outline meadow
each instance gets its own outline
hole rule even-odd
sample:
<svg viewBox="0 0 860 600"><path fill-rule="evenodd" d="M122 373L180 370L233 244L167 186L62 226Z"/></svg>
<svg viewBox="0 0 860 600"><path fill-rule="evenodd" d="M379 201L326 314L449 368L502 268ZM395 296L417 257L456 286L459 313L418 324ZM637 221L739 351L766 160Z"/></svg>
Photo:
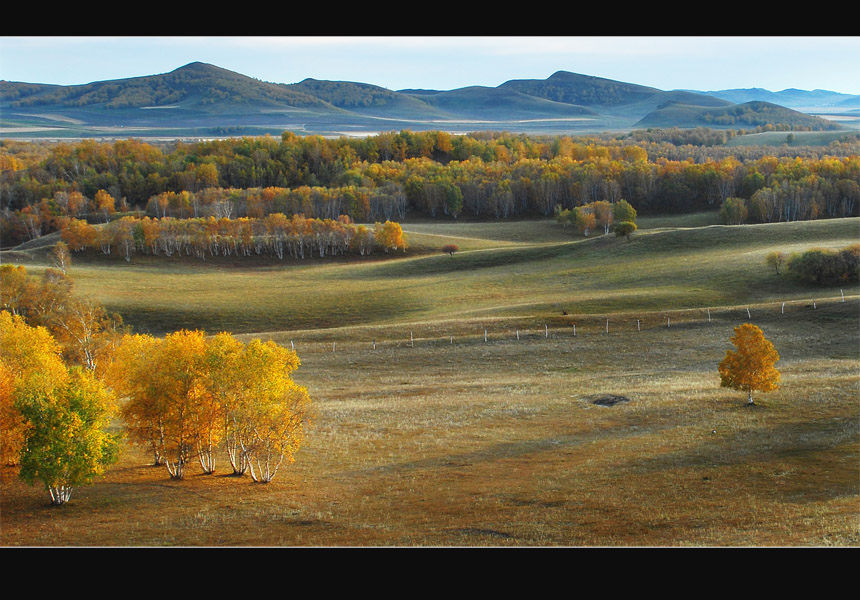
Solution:
<svg viewBox="0 0 860 600"><path fill-rule="evenodd" d="M241 546L846 546L860 543L858 347L860 292L858 285L819 287L768 271L763 257L773 249L788 253L814 247L842 248L857 241L859 219L726 227L709 214L643 218L632 240L594 234L585 239L551 221L403 223L412 247L403 255L285 261L252 257L202 261L190 258L73 256L70 272L77 293L97 299L137 330L159 334L185 327L270 339L295 348L302 362L295 379L307 387L316 406L312 429L296 460L266 486L230 476L225 457L216 475L193 474L174 482L141 450L130 445L104 479L75 491L68 506L50 508L41 489L27 486L3 467L2 545ZM759 325L780 353L781 386L747 407L745 393L720 388L717 365L731 345L732 328L746 321ZM33 273L45 267L43 248L13 254ZM461 249L451 257L437 250L448 242Z"/></svg>

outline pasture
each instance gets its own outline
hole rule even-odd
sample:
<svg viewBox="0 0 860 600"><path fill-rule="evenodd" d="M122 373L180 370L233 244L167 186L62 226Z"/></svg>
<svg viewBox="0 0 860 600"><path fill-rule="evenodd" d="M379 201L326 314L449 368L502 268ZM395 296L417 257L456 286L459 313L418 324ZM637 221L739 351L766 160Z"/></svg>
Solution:
<svg viewBox="0 0 860 600"><path fill-rule="evenodd" d="M119 312L138 331L162 333L183 327L228 331L294 345L303 363L294 378L310 390L316 416L306 444L270 485L229 476L225 457L220 472L171 482L163 468L151 467L146 452L130 446L104 479L75 491L70 505L50 508L41 489L27 486L3 468L2 545L261 546L798 546L857 545L860 541L859 392L860 288L815 287L766 270L767 251L846 246L857 241L858 219L727 227L716 225L709 214L679 218L640 219L640 230L630 241L596 234L584 239L547 220L500 223L403 223L413 248L403 256L290 261L250 258L214 260L143 258L127 263L114 256L74 256L70 272L76 290ZM745 321L759 325L780 353L781 387L746 406L744 393L720 388L716 366L730 347L732 328ZM27 269L37 274L43 259L33 250ZM437 252L447 242L461 247L453 257ZM613 397L624 400L609 406L594 402Z"/></svg>

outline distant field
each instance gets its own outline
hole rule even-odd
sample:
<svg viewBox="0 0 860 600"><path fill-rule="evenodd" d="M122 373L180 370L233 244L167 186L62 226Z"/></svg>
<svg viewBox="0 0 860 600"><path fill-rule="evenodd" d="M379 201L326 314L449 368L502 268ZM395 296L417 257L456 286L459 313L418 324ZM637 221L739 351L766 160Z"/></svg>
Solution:
<svg viewBox="0 0 860 600"><path fill-rule="evenodd" d="M24 485L3 468L2 545L299 545L840 546L860 544L860 352L860 285L816 287L767 271L765 253L856 244L860 219L732 227L717 225L710 214L640 220L641 230L629 241L611 236L579 237L549 221L403 224L416 248L397 258L284 261L255 259L215 260L136 258L129 265L117 257L74 257L70 274L77 290L122 313L137 330L159 333L182 327L233 331L243 338L262 337L295 347L303 363L295 378L308 388L317 408L313 429L297 460L267 487L219 474L169 481L165 470L148 466L146 453L130 447L104 480L76 491L70 504L59 510L48 507L41 489ZM759 325L780 353L781 387L747 407L742 393L719 388L717 365L729 348L733 326L749 321ZM38 248L18 252L32 272L40 271ZM610 393L628 400L611 407L592 403ZM462 249L452 257L437 252L449 241Z"/></svg>
<svg viewBox="0 0 860 600"><path fill-rule="evenodd" d="M846 129L839 131L813 131L809 132L799 131L792 132L780 131L767 132L737 136L725 144L730 147L761 145L780 146L786 144L793 146L824 146L838 140L847 135L856 136L859 129L856 121L840 120L840 124ZM788 135L791 135L792 141L788 143Z"/></svg>
<svg viewBox="0 0 860 600"><path fill-rule="evenodd" d="M764 264L764 255L773 250L791 252L815 246L841 248L857 241L859 219L747 226L694 225L711 219L708 214L683 218L680 222L657 218L643 221L643 227L630 241L610 235L584 238L547 220L504 223L404 224L414 248L394 258L379 253L367 258L288 259L244 258L198 260L192 258L134 257L131 263L94 251L85 256L73 256L70 274L77 290L121 314L136 331L162 333L186 327L246 333L400 323L457 318L514 317L543 320L563 313L598 315L617 312L675 310L812 299L815 295L834 295L840 291L800 283L788 276L774 276ZM462 249L452 257L438 251L445 243L455 243ZM41 266L31 263L30 269L37 274ZM843 293L857 294L857 285Z"/></svg>

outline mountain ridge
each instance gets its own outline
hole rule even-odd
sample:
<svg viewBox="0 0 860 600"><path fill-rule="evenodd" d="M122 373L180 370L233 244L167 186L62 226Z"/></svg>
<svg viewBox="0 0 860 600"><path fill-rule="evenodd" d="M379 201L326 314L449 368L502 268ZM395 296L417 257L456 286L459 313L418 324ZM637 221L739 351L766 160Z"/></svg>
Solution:
<svg viewBox="0 0 860 600"><path fill-rule="evenodd" d="M261 129L296 130L300 133L360 132L364 130L445 128L454 131L500 129L525 132L627 130L654 122L681 127L730 127L728 116L715 120L715 113L727 114L732 107L742 105L737 114L768 113L749 117L749 124L819 130L834 129L833 123L781 106L781 111L756 103L762 98L813 98L806 91L772 93L753 87L755 100L733 103L732 98L743 98L741 91L701 92L690 90L667 90L559 70L545 79L512 79L495 87L468 86L451 90L392 90L369 83L307 79L291 84L267 82L197 60L166 73L65 86L50 84L0 81L0 135L39 127L62 132L57 120L81 122L85 129L134 129L256 132ZM851 101L851 95L820 91L817 97ZM691 107L680 117L679 106Z"/></svg>

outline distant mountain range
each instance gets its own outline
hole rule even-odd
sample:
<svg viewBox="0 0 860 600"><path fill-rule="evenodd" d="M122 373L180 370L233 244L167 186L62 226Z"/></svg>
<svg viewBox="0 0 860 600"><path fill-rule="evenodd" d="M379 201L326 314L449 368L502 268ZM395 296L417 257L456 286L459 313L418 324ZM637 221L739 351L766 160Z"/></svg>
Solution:
<svg viewBox="0 0 860 600"><path fill-rule="evenodd" d="M531 133L568 134L656 127L753 129L768 125L822 131L841 129L839 123L809 113L839 113L844 116L860 116L860 97L824 91L785 90L777 93L759 89L700 92L689 90L664 91L649 87L561 71L545 79L512 80L495 87L473 86L448 91L415 89L394 91L366 83L307 79L294 85L265 82L208 64L196 62L164 74L67 86L0 81L0 137L207 137L229 135L278 134L286 129L300 134L357 135L400 129L422 130L439 129L455 132L494 130Z"/></svg>

